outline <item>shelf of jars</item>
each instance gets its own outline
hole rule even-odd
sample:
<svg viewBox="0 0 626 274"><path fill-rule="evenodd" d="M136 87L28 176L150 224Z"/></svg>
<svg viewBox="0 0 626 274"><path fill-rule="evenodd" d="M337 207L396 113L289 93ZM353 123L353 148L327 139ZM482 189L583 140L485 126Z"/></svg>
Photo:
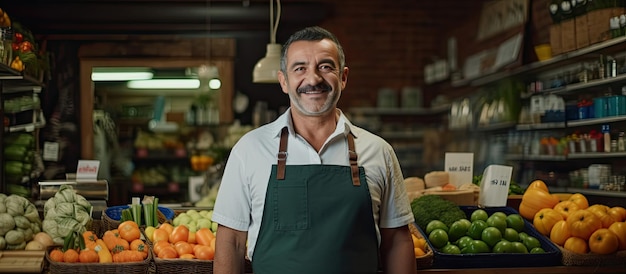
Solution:
<svg viewBox="0 0 626 274"><path fill-rule="evenodd" d="M626 37L623 36L592 45L588 47L558 55L544 61L535 62L512 69L503 71L500 71L484 75L471 79L463 79L451 82L452 87L473 86L481 86L492 83L514 76L530 75L557 69L569 64L573 64L586 59L590 54L600 52L607 54L611 54L625 51L622 43L626 42Z"/></svg>

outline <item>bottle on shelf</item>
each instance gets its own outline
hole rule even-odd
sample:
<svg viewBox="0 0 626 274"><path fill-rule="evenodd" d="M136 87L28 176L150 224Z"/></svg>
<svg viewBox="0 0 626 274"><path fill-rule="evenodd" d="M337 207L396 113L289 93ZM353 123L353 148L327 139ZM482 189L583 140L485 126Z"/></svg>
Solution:
<svg viewBox="0 0 626 274"><path fill-rule="evenodd" d="M604 152L611 152L611 142L610 129L609 125L602 125L603 141Z"/></svg>

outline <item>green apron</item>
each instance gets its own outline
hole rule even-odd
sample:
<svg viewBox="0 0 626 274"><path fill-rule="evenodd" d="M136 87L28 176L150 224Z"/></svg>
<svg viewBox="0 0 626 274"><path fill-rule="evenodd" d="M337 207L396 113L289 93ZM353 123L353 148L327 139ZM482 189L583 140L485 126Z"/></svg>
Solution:
<svg viewBox="0 0 626 274"><path fill-rule="evenodd" d="M305 273L376 273L378 268L378 244L372 210L372 203L363 168L357 166L357 156L355 152L353 136L348 134L349 153L351 166L321 165L312 165L286 166L287 127L282 132L277 165L273 165L271 175L268 184L261 226L253 255L252 266L255 274L276 273L300 274Z"/></svg>

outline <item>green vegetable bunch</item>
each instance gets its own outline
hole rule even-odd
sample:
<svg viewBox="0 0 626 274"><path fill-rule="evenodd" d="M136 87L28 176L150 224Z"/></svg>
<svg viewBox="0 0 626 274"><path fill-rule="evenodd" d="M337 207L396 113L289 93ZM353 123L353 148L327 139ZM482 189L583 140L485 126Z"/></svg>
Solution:
<svg viewBox="0 0 626 274"><path fill-rule="evenodd" d="M466 218L466 214L454 203L444 199L437 195L423 195L411 201L411 208L415 218L417 225L424 229L425 229L428 223L433 220L439 220L446 224L449 228L452 223L462 218Z"/></svg>
<svg viewBox="0 0 626 274"><path fill-rule="evenodd" d="M39 216L36 206L25 198L14 194L8 196L4 194L0 193L0 250L17 250L24 249L27 242L33 239L33 236L41 231L42 222Z"/></svg>
<svg viewBox="0 0 626 274"><path fill-rule="evenodd" d="M63 245L65 237L73 231L78 232L82 234L86 229L87 224L91 221L91 217L92 205L82 196L76 193L71 185L62 185L57 193L46 201L44 205L44 218L42 226L44 232L48 233L56 244Z"/></svg>

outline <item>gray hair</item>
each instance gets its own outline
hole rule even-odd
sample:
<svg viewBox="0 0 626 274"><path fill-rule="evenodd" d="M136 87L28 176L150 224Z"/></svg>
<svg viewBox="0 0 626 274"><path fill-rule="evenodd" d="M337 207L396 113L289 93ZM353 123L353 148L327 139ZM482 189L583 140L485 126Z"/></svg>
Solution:
<svg viewBox="0 0 626 274"><path fill-rule="evenodd" d="M345 55L343 49L336 36L330 32L325 29L318 26L311 26L298 31L291 35L287 41L282 48L280 66L281 71L286 75L287 73L287 52L290 46L293 42L300 41L320 41L324 39L328 39L335 43L337 47L338 54L339 60L339 70L340 74L343 73L343 69L345 66Z"/></svg>

